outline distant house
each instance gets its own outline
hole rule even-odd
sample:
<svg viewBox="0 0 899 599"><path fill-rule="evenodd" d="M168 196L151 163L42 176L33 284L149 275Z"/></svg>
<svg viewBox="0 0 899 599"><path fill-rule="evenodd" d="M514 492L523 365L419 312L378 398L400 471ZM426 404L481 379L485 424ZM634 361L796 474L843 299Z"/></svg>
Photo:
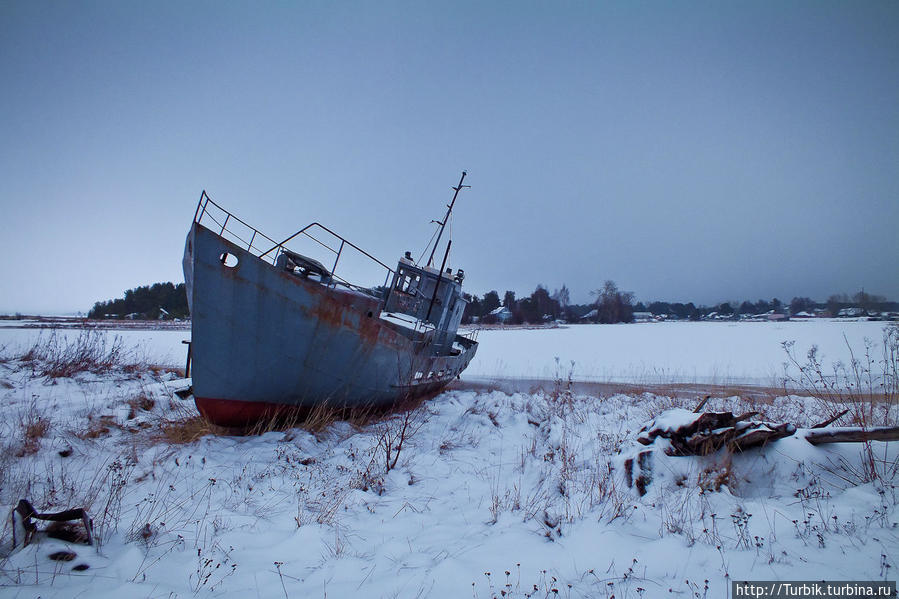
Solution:
<svg viewBox="0 0 899 599"><path fill-rule="evenodd" d="M655 320L654 315L650 312L634 312L633 314L634 322L651 322Z"/></svg>
<svg viewBox="0 0 899 599"><path fill-rule="evenodd" d="M815 316L814 315L806 311L801 311L791 316L794 318L801 319L805 319L812 318Z"/></svg>
<svg viewBox="0 0 899 599"><path fill-rule="evenodd" d="M839 317L859 317L865 315L865 311L861 308L852 307L840 309L837 315Z"/></svg>
<svg viewBox="0 0 899 599"><path fill-rule="evenodd" d="M590 321L596 319L599 313L597 309L592 309L581 317L580 320L585 321L583 320Z"/></svg>
<svg viewBox="0 0 899 599"><path fill-rule="evenodd" d="M488 315L489 316L494 318L498 321L503 324L507 323L512 317L512 313L507 306L502 306L491 311Z"/></svg>

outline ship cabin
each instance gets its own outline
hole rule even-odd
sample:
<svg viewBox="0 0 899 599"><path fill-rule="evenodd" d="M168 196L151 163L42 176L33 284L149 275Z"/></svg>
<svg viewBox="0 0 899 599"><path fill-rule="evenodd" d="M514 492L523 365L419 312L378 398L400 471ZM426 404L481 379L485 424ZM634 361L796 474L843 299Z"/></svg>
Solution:
<svg viewBox="0 0 899 599"><path fill-rule="evenodd" d="M425 325L433 326L437 334L435 341L441 344L447 341L451 344L458 328L467 302L462 296L461 285L464 278L464 271L460 268L454 275L450 267L441 273L437 268L415 265L408 251L399 262L392 281L384 308L386 312L408 315Z"/></svg>

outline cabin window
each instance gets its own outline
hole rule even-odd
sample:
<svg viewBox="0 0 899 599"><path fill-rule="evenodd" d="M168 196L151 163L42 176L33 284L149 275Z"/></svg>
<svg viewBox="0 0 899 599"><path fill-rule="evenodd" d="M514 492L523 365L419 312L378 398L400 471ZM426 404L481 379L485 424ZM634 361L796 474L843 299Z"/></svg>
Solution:
<svg viewBox="0 0 899 599"><path fill-rule="evenodd" d="M419 287L420 275L405 274L405 270L400 269L395 288L399 291L406 293L414 294Z"/></svg>

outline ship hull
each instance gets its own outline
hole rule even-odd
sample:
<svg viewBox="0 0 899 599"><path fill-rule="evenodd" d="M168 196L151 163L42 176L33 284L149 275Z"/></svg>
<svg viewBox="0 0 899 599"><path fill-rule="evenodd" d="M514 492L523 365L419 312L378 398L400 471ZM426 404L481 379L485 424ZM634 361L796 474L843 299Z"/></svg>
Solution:
<svg viewBox="0 0 899 599"><path fill-rule="evenodd" d="M197 408L208 421L221 426L244 427L288 409L313 407L325 403L336 408L384 406L423 395L435 394L466 368L475 353L478 344L458 335L454 352L436 356L427 334L403 328L380 317L380 301L366 294L304 278L272 265L195 222L186 243L184 265L192 316L192 384ZM237 260L231 267L220 259L226 253Z"/></svg>

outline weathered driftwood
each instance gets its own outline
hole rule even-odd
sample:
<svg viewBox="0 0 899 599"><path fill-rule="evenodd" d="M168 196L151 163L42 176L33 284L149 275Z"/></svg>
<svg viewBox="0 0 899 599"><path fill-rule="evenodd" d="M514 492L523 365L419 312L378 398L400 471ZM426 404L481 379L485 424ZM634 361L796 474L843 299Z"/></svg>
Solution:
<svg viewBox="0 0 899 599"><path fill-rule="evenodd" d="M636 441L644 445L652 445L658 436L667 439L671 445L665 449L665 454L678 456L699 455L708 455L716 452L724 446L733 451L740 451L765 444L769 440L782 438L795 432L795 427L787 424L776 426L758 422L745 422L759 413L749 412L736 416L730 412L704 412L690 423L672 430L667 430L660 427L642 430Z"/></svg>
<svg viewBox="0 0 899 599"><path fill-rule="evenodd" d="M705 405L711 397L711 395L706 395L697 406L694 410L693 412L696 413L700 413L701 410Z"/></svg>
<svg viewBox="0 0 899 599"><path fill-rule="evenodd" d="M793 435L797 430L794 425L787 423L779 424L751 421L759 413L749 412L736 416L730 412L704 412L687 423L675 428L655 425L655 421L640 431L637 441L643 445L650 446L660 437L669 441L668 446L664 450L666 454L675 456L710 455L725 447L732 452L740 452L765 445L769 442ZM830 443L880 441L899 441L899 427L881 427L865 429L859 427L831 429L826 428L848 412L845 411L809 429L803 436L807 441L815 445Z"/></svg>
<svg viewBox="0 0 899 599"><path fill-rule="evenodd" d="M788 423L784 423L773 427L763 424L744 433L734 438L728 445L728 449L733 452L741 452L753 448L762 446L766 444L770 441L793 435L797 431L794 425Z"/></svg>
<svg viewBox="0 0 899 599"><path fill-rule="evenodd" d="M644 446L654 445L657 439L665 439L667 443L636 452L624 461L625 479L629 487L635 488L641 496L645 494L647 486L652 482L653 451L660 449L669 456L708 456L724 448L732 454L763 446L769 442L794 435L798 429L791 423L775 424L750 420L759 414L753 411L738 415L728 412L693 412L696 416L684 410L675 410L663 414L641 429L636 440ZM831 443L899 440L899 427L859 428L825 428L846 414L847 410L803 432L804 439L814 445ZM697 411L705 405L707 397L698 406Z"/></svg>
<svg viewBox="0 0 899 599"><path fill-rule="evenodd" d="M652 471L651 450L640 451L636 458L627 458L624 462L625 477L628 487L636 488L640 496L646 495L646 487L652 482Z"/></svg>
<svg viewBox="0 0 899 599"><path fill-rule="evenodd" d="M849 413L849 408L828 419L811 427L811 428L816 429L823 428L830 425L843 416Z"/></svg>
<svg viewBox="0 0 899 599"><path fill-rule="evenodd" d="M878 427L866 429L856 428L845 428L825 430L816 429L806 433L805 438L808 442L814 445L832 443L855 442L878 441L895 441L899 440L899 426L895 427Z"/></svg>
<svg viewBox="0 0 899 599"><path fill-rule="evenodd" d="M38 529L32 519L47 521L54 523L63 523L73 521L80 521L84 528L83 534L79 533L73 537L67 534L65 536L52 534L63 531L56 529L48 529L48 536L58 536L70 541L82 541L89 545L93 545L92 522L84 508L71 509L53 513L38 513L27 499L21 499L11 513L12 535L13 548L20 543L24 546L29 544Z"/></svg>

